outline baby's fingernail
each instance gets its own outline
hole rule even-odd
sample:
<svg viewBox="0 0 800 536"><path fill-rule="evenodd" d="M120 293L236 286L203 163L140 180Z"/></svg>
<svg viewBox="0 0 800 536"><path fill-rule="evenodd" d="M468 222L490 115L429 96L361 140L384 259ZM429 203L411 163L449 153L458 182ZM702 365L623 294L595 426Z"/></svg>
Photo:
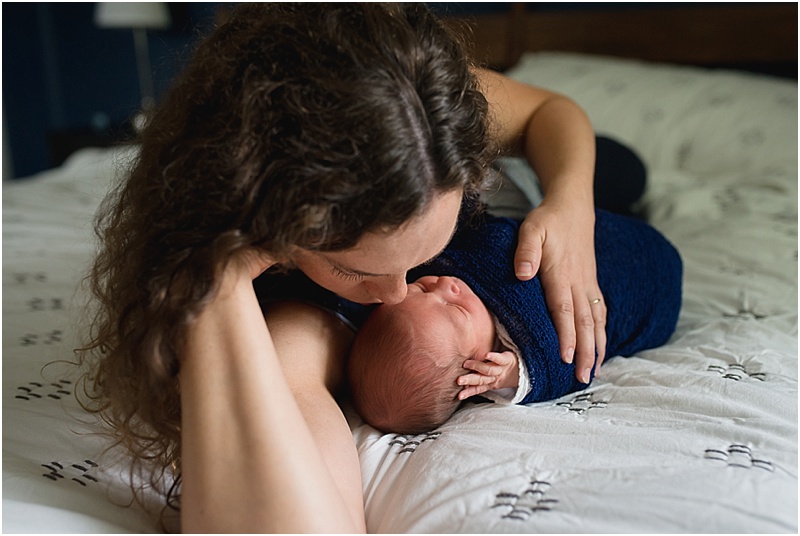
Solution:
<svg viewBox="0 0 800 536"><path fill-rule="evenodd" d="M516 265L516 276L528 276L532 275L533 267L530 262L522 262Z"/></svg>
<svg viewBox="0 0 800 536"><path fill-rule="evenodd" d="M590 370L588 369L584 369L584 370L581 374L581 382L585 384L589 383L591 378L590 375Z"/></svg>
<svg viewBox="0 0 800 536"><path fill-rule="evenodd" d="M566 354L565 354L563 359L565 363L570 364L572 363L574 354L574 349L570 347L570 348L567 349Z"/></svg>

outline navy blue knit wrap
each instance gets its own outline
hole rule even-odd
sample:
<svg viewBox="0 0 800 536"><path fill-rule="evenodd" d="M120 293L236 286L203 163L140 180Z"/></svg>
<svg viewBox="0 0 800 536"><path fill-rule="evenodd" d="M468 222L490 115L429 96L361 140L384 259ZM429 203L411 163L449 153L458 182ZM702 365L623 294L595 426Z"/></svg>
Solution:
<svg viewBox="0 0 800 536"><path fill-rule="evenodd" d="M546 305L544 295L538 276L524 282L518 280L514 273L513 263L520 223L512 219L487 217L470 228L461 230L443 253L432 262L413 271L409 281L425 275L453 275L467 283L506 329L520 351L528 370L532 388L521 404L554 399L586 387L575 378L574 365L566 364L561 360L557 335ZM607 308L607 357L628 356L641 350L663 345L675 330L682 299L682 261L677 251L658 231L638 220L596 210L595 242L598 280Z"/></svg>

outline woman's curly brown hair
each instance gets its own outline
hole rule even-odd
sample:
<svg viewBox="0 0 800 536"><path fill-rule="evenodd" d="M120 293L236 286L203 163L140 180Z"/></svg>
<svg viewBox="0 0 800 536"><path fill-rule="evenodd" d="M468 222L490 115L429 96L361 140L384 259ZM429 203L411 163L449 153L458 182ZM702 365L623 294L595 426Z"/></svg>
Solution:
<svg viewBox="0 0 800 536"><path fill-rule="evenodd" d="M181 412L178 378L181 333L214 294L217 270L239 249L254 246L285 262L292 247L327 251L352 248L365 232L395 228L425 210L434 195L459 189L472 196L485 184L493 151L487 143L487 104L460 44L423 5L375 4L242 4L198 46L194 57L153 112L136 142L141 146L136 161L101 206L95 222L100 248L88 278L94 301L93 326L77 355L91 368L85 379L86 405L110 423L116 444L127 448L137 465L152 473L154 484L173 469L180 478Z"/></svg>

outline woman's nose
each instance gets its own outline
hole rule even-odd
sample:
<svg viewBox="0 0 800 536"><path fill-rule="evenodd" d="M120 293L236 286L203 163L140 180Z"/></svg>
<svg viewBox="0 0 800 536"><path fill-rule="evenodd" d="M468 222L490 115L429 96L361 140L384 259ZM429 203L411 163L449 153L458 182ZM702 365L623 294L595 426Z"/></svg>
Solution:
<svg viewBox="0 0 800 536"><path fill-rule="evenodd" d="M365 282L367 289L371 296L389 305L400 303L405 299L408 289L404 275L400 276L388 276L379 278Z"/></svg>

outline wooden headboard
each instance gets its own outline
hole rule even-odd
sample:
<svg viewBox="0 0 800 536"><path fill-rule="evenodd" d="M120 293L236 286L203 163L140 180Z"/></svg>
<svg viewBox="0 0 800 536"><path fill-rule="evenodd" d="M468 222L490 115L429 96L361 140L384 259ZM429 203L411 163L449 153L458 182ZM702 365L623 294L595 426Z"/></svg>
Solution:
<svg viewBox="0 0 800 536"><path fill-rule="evenodd" d="M514 65L525 51L565 51L598 54L693 65L750 68L763 71L778 70L785 76L797 76L797 33L798 11L797 3L787 3L700 4L682 3L667 4L661 3L599 4L597 8L590 5L583 9L538 9L532 3L510 3L505 11L459 19L449 19L452 24L469 27L468 34L475 60L482 64L502 70Z"/></svg>

